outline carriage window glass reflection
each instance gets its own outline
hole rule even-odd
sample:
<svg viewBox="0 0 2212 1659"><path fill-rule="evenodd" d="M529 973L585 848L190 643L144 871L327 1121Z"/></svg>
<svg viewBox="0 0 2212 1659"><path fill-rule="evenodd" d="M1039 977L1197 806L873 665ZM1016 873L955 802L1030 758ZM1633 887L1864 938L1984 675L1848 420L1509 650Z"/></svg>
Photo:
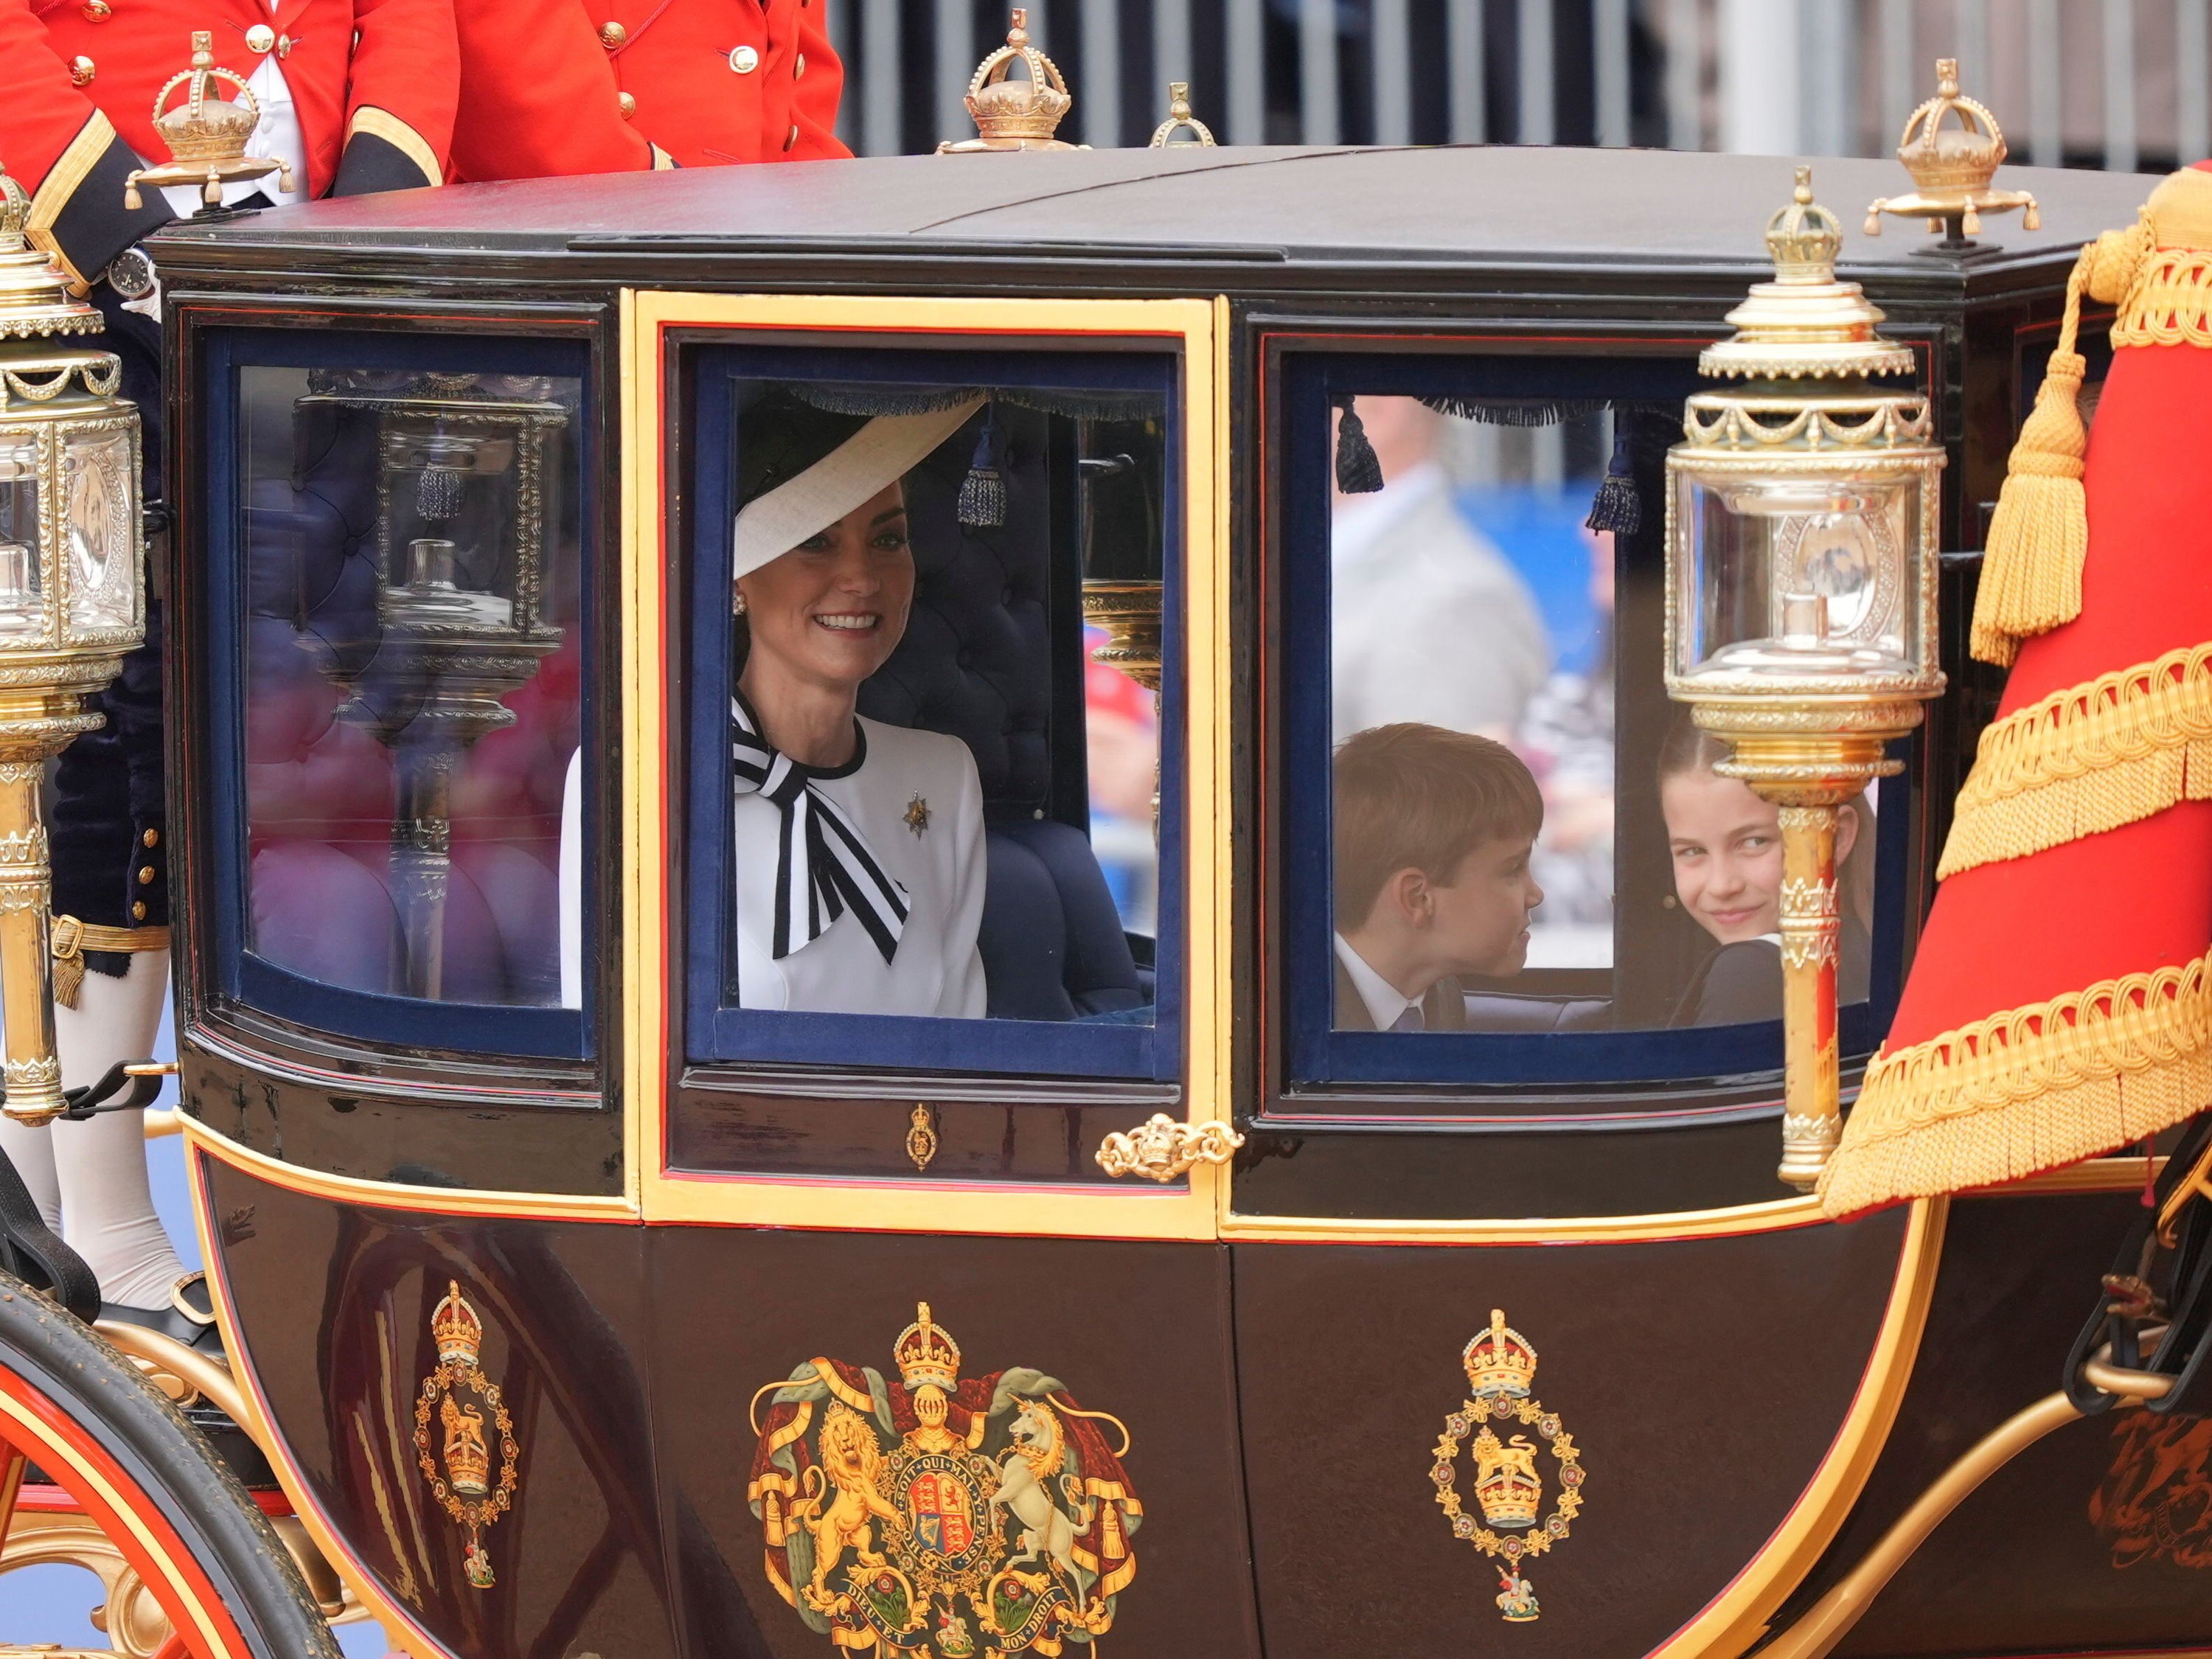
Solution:
<svg viewBox="0 0 2212 1659"><path fill-rule="evenodd" d="M728 651L729 832L720 1006L747 1010L1148 1026L1155 1021L1158 886L1159 689L1165 407L1157 394L759 379L735 381Z"/></svg>
<svg viewBox="0 0 2212 1659"><path fill-rule="evenodd" d="M506 1006L579 1006L580 893L562 889L564 795L574 819L580 700L578 380L537 376L248 367L240 372L240 434L246 455L247 949L268 963L328 986L387 995Z"/></svg>
<svg viewBox="0 0 2212 1659"><path fill-rule="evenodd" d="M1332 409L1335 482L1330 516L1333 1026L1338 1030L1562 1032L1733 1025L1781 1017L1779 811L1722 770L1727 752L1667 700L1656 658L1624 662L1616 649L1617 596L1624 581L1644 605L1628 624L1658 634L1659 453L1679 428L1679 413L1517 400L1358 395ZM1845 806L1838 832L1844 1002L1868 997L1875 842L1871 799ZM1848 548L1831 560L1838 592L1849 586Z"/></svg>

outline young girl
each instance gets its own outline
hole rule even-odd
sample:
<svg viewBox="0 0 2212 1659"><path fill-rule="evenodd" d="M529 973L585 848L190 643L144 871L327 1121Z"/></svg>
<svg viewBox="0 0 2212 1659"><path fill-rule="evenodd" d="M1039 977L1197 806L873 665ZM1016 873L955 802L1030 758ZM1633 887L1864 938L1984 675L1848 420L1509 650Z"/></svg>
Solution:
<svg viewBox="0 0 2212 1659"><path fill-rule="evenodd" d="M1779 1018L1783 1011L1779 902L1784 878L1779 809L1714 767L1729 754L1727 745L1692 724L1685 710L1662 744L1657 770L1660 802L1668 832L1677 899L1685 911L1716 943L1676 1005L1674 1026L1706 1026ZM1863 796L1838 808L1836 856L1842 917L1838 1000L1845 1005L1867 998L1873 850L1870 817Z"/></svg>

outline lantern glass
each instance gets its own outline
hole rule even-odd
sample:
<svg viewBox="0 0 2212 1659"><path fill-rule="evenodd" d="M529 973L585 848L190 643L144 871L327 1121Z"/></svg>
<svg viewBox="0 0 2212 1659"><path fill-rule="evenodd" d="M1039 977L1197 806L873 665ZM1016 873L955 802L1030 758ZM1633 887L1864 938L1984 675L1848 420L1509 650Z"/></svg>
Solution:
<svg viewBox="0 0 2212 1659"><path fill-rule="evenodd" d="M64 434L64 467L69 571L68 622L71 629L96 630L130 628L137 622L135 506L131 485L136 455L128 428L100 431L72 430Z"/></svg>
<svg viewBox="0 0 2212 1659"><path fill-rule="evenodd" d="M1685 683L1817 679L1850 684L1920 677L1926 670L1921 544L1929 475L1916 467L1839 471L1768 471L1683 460L1674 467L1674 676Z"/></svg>
<svg viewBox="0 0 2212 1659"><path fill-rule="evenodd" d="M41 522L40 510L38 442L33 434L0 431L0 641L40 633L44 622Z"/></svg>

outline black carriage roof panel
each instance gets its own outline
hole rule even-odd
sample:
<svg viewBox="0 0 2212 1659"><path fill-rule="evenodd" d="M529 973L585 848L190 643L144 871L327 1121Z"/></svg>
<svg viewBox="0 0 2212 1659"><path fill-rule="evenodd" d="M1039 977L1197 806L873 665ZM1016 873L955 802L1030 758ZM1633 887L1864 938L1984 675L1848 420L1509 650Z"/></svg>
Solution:
<svg viewBox="0 0 2212 1659"><path fill-rule="evenodd" d="M1767 212L1788 201L1791 161L1775 156L1498 147L1121 149L974 157L918 156L527 181L334 199L162 234L161 261L174 271L252 267L279 248L307 255L337 247L439 266L482 255L506 268L564 255L564 274L584 260L616 266L619 279L718 286L711 259L736 260L752 282L771 264L834 283L838 254L948 263L996 252L1024 260L1086 260L1085 283L1136 265L1162 287L1163 264L1237 264L1267 287L1268 266L1304 273L1441 265L1615 273L1630 283L1670 268L1753 274L1765 264L1760 234ZM1912 223L1891 220L1878 240L1857 228L1869 202L1908 191L1911 181L1895 161L1832 158L1814 161L1816 192L1847 224L1845 274L1884 288L1947 285L2046 261L2131 218L2149 183L2134 175L2009 167L2002 181L2036 194L2042 228L2030 233L2014 215L1989 220L1981 236L1998 252L1963 264L1917 253L1929 240Z"/></svg>

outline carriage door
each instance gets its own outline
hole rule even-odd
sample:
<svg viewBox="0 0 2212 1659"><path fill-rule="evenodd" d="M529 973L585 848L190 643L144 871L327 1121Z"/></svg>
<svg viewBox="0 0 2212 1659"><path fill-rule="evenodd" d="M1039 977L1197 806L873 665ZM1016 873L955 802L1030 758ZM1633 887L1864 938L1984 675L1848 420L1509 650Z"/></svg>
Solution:
<svg viewBox="0 0 2212 1659"><path fill-rule="evenodd" d="M1214 860L1223 763L1212 304L636 295L629 299L631 633L641 686L626 755L635 810L629 916L641 963L631 1007L635 1160L651 1239L656 1413L669 1525L696 1536L683 1594L692 1639L743 1625L780 1656L833 1653L1243 1655L1256 1651L1235 1423L1228 1265L1214 1221L1218 1166L1176 1158L1185 1122L1226 1119L1217 967L1225 899ZM825 684L851 672L822 651L866 653L853 741L830 763L791 764L792 665ZM815 579L844 544L821 526L862 507L872 574L828 590ZM1135 1176L1112 1178L1097 1156L1113 1136Z"/></svg>

